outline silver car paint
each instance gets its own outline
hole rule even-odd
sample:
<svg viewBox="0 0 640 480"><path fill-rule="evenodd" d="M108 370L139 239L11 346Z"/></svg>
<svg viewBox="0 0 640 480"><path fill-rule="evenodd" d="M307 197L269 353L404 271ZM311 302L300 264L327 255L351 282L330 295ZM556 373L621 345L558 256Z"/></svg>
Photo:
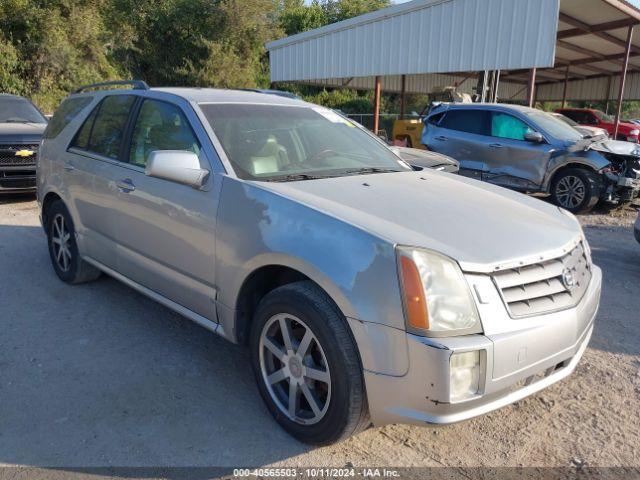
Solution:
<svg viewBox="0 0 640 480"><path fill-rule="evenodd" d="M253 182L237 179L197 104L200 100L281 104L302 102L259 93L198 90L152 90L135 94L171 101L182 108L203 145L202 167L212 172L202 190L146 176L140 168L110 160L65 152L73 134L96 103L111 92L91 93L95 100L56 139L43 142L38 182L38 198L41 205L49 192L59 195L68 206L77 229L82 257L134 288L233 341L238 341L239 292L252 273L264 266L281 265L295 269L320 285L337 304L349 323L362 360L372 416L377 425L390 421L429 421L444 423L495 409L498 403L474 403L473 409L450 406L464 414L454 417L429 414L435 404L441 410L448 394L448 360L452 352L480 347L486 350L484 381L494 396L524 376L558 358L579 360L576 338L586 336L597 308L600 289L598 274L581 303L571 310L514 321L510 318L487 272L560 256L584 237L575 218L544 202L497 187L448 174L429 171L382 174L286 183ZM395 250L398 243L436 250L456 259L466 273L470 288L478 284L490 298L479 310L485 334L435 340L406 334L397 274ZM81 162L95 164L90 176L77 175ZM136 190L118 191L118 182L129 177ZM524 345L532 351L523 361L518 355ZM114 232L100 232L104 220ZM98 186L95 176L101 176L103 184ZM67 172L68 162L75 170Z"/></svg>
<svg viewBox="0 0 640 480"><path fill-rule="evenodd" d="M434 114L447 109L472 109L498 112L512 115L542 134L547 142L541 144L462 132L444 128L433 124L428 124L423 131L422 142L435 151L452 157L460 161L461 173L496 184L522 190L548 192L553 176L557 170L570 163L585 165L597 171L609 165L608 161L595 151L578 148L567 148L563 141L555 138L541 127L532 123L525 113L533 109L516 105L496 104L466 104L445 106L433 111Z"/></svg>

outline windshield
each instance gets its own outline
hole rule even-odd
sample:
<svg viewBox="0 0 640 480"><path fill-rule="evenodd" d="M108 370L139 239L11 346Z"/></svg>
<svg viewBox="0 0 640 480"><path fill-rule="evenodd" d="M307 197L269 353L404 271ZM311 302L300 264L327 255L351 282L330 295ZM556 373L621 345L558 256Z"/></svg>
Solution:
<svg viewBox="0 0 640 480"><path fill-rule="evenodd" d="M529 119L550 135L557 139L565 141L576 142L583 138L579 132L565 122L546 112L540 111L532 111L525 113Z"/></svg>
<svg viewBox="0 0 640 480"><path fill-rule="evenodd" d="M614 122L614 117L603 112L599 110L594 110L595 115L602 121L611 123Z"/></svg>
<svg viewBox="0 0 640 480"><path fill-rule="evenodd" d="M46 123L46 119L36 108L33 104L24 98L11 96L0 96L0 123Z"/></svg>
<svg viewBox="0 0 640 480"><path fill-rule="evenodd" d="M219 140L237 175L245 179L276 181L297 180L324 177L406 170L411 170L402 164L396 155L369 134L335 112L321 107L309 107L245 104L200 104L201 108Z"/></svg>

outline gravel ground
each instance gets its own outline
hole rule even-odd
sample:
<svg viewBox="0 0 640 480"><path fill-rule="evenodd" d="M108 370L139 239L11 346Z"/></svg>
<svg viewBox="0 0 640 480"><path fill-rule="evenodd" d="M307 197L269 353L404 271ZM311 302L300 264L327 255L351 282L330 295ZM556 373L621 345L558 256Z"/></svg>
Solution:
<svg viewBox="0 0 640 480"><path fill-rule="evenodd" d="M591 343L574 375L536 395L481 418L444 428L429 428L400 425L371 429L338 445L315 449L298 443L282 431L269 416L254 385L246 352L107 277L88 285L70 287L57 280L49 264L44 234L38 224L36 204L31 197L0 198L0 397L0 464L57 467L69 473L91 466L253 466L275 465L302 466L537 466L639 467L640 430L638 419L640 408L640 245L635 242L631 228L638 206L581 216L597 264L603 268L605 281L601 309Z"/></svg>

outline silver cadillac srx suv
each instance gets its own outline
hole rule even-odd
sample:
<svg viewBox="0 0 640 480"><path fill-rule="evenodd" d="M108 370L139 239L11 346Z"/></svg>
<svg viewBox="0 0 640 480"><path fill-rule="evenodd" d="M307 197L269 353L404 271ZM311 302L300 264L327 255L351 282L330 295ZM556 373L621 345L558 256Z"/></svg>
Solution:
<svg viewBox="0 0 640 480"><path fill-rule="evenodd" d="M411 169L377 138L335 112L298 100L260 92L203 89L149 88L142 82L132 82L133 88L114 90L82 89L66 98L53 120L57 130L44 135L37 174L38 198L53 267L60 279L72 285L94 279L104 272L233 342L248 345L260 394L278 423L301 441L319 444L333 443L369 426L391 423L447 424L464 420L515 402L568 376L576 367L590 339L600 298L601 270L593 264L585 236L573 215L552 205L505 189L443 172Z"/></svg>

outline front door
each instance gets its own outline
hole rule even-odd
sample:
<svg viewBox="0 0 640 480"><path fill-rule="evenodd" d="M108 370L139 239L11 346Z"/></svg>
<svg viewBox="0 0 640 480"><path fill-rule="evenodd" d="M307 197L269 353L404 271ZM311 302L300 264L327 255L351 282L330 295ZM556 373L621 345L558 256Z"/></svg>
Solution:
<svg viewBox="0 0 640 480"><path fill-rule="evenodd" d="M522 120L508 113L492 111L488 145L491 152L486 158L486 165L488 170L483 179L489 182L508 187L524 190L536 190L542 185L551 155L552 148L549 144L532 142L525 139L525 134L534 131L529 125Z"/></svg>
<svg viewBox="0 0 640 480"><path fill-rule="evenodd" d="M216 201L210 188L211 178L202 190L145 175L145 167L151 152L159 150L188 150L200 155L202 168L211 170L201 150L201 144L184 113L178 105L154 99L146 98L141 101L127 143L125 162L121 163L118 181L118 272L167 298L211 320L215 320L214 251Z"/></svg>

